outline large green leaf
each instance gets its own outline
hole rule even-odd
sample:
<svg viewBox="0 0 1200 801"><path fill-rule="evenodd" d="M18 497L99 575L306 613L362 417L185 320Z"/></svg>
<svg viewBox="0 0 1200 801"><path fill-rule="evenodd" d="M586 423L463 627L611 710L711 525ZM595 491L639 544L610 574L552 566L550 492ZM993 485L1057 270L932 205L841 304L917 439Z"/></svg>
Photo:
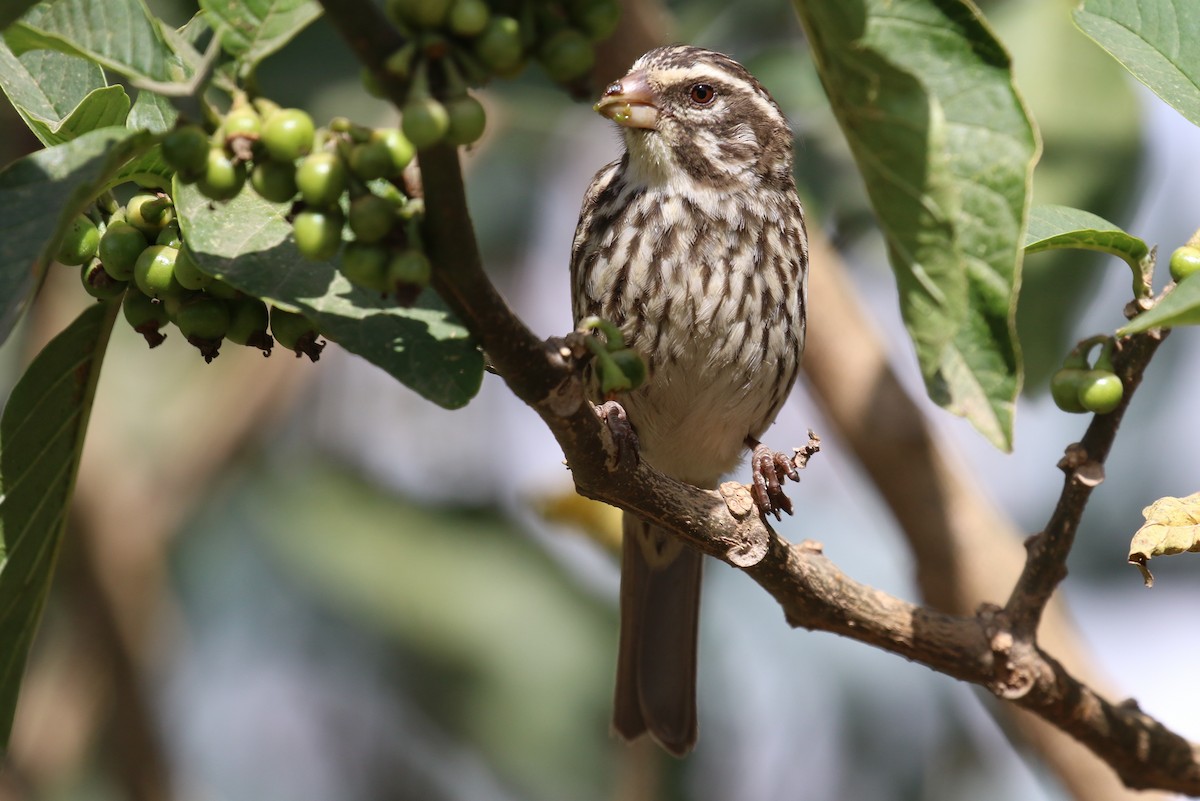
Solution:
<svg viewBox="0 0 1200 801"><path fill-rule="evenodd" d="M962 0L793 0L810 40L823 85L860 169L882 229L899 286L901 307L931 398L953 412L962 415L999 448L1010 449L1015 399L1022 379L1014 319L1031 170L1039 151L1035 133L1013 85L1009 58L972 5Z"/></svg>
<svg viewBox="0 0 1200 801"><path fill-rule="evenodd" d="M252 71L259 61L284 46L305 27L321 15L321 6L313 0L243 0L239 2L224 0L200 0L200 5L207 15L207 20L217 31L224 49L239 59L242 73Z"/></svg>
<svg viewBox="0 0 1200 801"><path fill-rule="evenodd" d="M1079 28L1113 56L1140 81L1194 124L1200 125L1200 49L1196 46L1200 28L1200 4L1193 0L1085 0L1072 13Z"/></svg>
<svg viewBox="0 0 1200 801"><path fill-rule="evenodd" d="M148 80L158 82L178 82L188 78L188 68L167 42L158 23L141 0L55 0L39 3L4 33L9 46L18 53L38 49L51 49L92 59L102 66L136 80Z"/></svg>
<svg viewBox="0 0 1200 801"><path fill-rule="evenodd" d="M88 132L66 143L42 150L14 162L0 172L0 341L7 338L31 290L50 261L60 239L73 218L84 211L97 195L117 180L126 166L154 145L159 137L149 133L131 131L119 126Z"/></svg>
<svg viewBox="0 0 1200 801"><path fill-rule="evenodd" d="M45 146L59 144L87 131L122 124L130 108L129 98L122 87L107 86L101 69L89 60L49 50L29 51L18 58L0 39L0 88L35 135Z"/></svg>
<svg viewBox="0 0 1200 801"><path fill-rule="evenodd" d="M119 303L94 304L46 346L24 374L9 397L0 422L0 644L0 748L7 745L26 657L49 589L77 473L81 450L105 349Z"/></svg>
<svg viewBox="0 0 1200 801"><path fill-rule="evenodd" d="M415 307L403 310L374 293L351 286L331 262L315 262L302 258L291 239L291 226L284 217L289 207L266 202L249 190L227 203L213 204L193 186L177 186L174 198L184 235L202 271L218 276L244 292L307 315L324 335L378 366L426 398L447 408L463 407L476 393L482 380L482 354L461 325L432 291L423 292Z"/></svg>

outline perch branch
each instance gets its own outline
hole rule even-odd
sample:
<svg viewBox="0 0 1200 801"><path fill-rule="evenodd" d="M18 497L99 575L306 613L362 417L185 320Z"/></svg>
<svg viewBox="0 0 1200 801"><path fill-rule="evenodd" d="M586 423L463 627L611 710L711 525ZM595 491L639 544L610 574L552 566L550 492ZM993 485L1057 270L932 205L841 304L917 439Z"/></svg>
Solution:
<svg viewBox="0 0 1200 801"><path fill-rule="evenodd" d="M612 436L585 397L573 352L558 342L541 342L511 311L484 273L467 208L456 150L437 146L419 154L427 205L426 231L438 291L475 335L509 388L538 413L562 447L580 494L623 508L676 533L705 553L742 569L777 600L791 625L835 633L884 649L958 679L978 684L1034 713L1081 741L1114 769L1128 786L1200 794L1200 754L1195 746L1132 706L1110 703L1027 640L1016 636L1007 613L993 606L972 615L955 615L919 607L857 582L842 574L815 543L788 544L738 499L736 490L706 491L667 478L645 464L631 465L618 461ZM382 61L401 41L374 5L364 0L321 0L330 21L398 105L405 89L383 70Z"/></svg>

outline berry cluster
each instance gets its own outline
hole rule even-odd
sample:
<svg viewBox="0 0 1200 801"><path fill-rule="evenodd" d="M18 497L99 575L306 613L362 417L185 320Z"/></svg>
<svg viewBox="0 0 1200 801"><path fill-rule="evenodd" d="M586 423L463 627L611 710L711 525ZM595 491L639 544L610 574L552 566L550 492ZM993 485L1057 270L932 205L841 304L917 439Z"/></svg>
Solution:
<svg viewBox="0 0 1200 801"><path fill-rule="evenodd" d="M419 150L443 141L458 146L476 141L482 133L486 119L482 108L467 89L483 85L493 76L515 76L532 57L540 62L550 77L578 94L590 93L585 80L595 60L594 43L612 35L619 18L618 0L387 0L384 10L409 41L386 59L385 70L408 86L402 113L402 130ZM383 94L372 75L364 72L364 82L370 92Z"/></svg>
<svg viewBox="0 0 1200 801"><path fill-rule="evenodd" d="M211 363L224 341L257 348L269 355L275 341L315 360L323 346L307 318L278 309L271 309L259 299L246 296L220 280L201 272L180 233L171 199L164 193L138 192L124 206L110 205L74 219L55 256L64 265L81 266L82 285L89 294L104 301L122 298L123 313L128 323L154 348L167 338L162 329L174 324L184 336Z"/></svg>
<svg viewBox="0 0 1200 801"><path fill-rule="evenodd" d="M1119 406L1124 396L1124 388L1121 379L1114 373L1111 358L1114 341L1105 335L1082 341L1065 359L1063 365L1051 378L1050 389L1053 400L1060 409L1069 413L1083 413L1108 414ZM1094 366L1089 364L1089 353L1096 345L1102 342L1103 346Z"/></svg>
<svg viewBox="0 0 1200 801"><path fill-rule="evenodd" d="M410 305L430 280L430 265L420 245L419 222L423 204L399 189L401 174L415 156L414 144L397 128L369 129L338 117L325 128L317 129L308 113L298 109L281 109L261 99L252 103L240 97L211 136L195 125L183 125L168 134L163 143L164 158L183 182L193 182L210 199L226 200L236 195L247 181L255 192L271 203L289 203L295 243L302 256L318 261L337 258L347 226L352 237L341 256L340 268L352 283L384 295L394 295L400 304Z"/></svg>

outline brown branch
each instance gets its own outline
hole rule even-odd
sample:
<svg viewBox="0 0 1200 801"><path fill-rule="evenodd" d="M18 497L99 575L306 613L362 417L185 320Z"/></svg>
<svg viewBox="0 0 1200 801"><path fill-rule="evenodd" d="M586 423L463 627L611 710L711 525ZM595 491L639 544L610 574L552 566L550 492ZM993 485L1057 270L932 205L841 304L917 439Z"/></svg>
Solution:
<svg viewBox="0 0 1200 801"><path fill-rule="evenodd" d="M824 557L817 543L788 544L752 511L736 485L708 492L665 477L646 465L621 463L612 437L584 396L574 352L556 342L541 343L508 308L484 273L467 210L456 151L441 146L420 153L427 207L426 232L435 271L434 286L477 337L510 389L538 413L565 451L579 493L624 509L679 534L701 551L744 570L779 602L791 625L832 632L887 650L950 676L982 686L1071 734L1114 768L1127 786L1200 794L1200 756L1197 747L1132 706L1112 704L1014 631L1009 614L990 606L973 615L956 615L919 607L852 580ZM381 69L381 60L396 46L397 36L370 2L322 0L327 17L399 105L405 90Z"/></svg>
<svg viewBox="0 0 1200 801"><path fill-rule="evenodd" d="M1112 413L1094 416L1082 440L1069 447L1059 465L1066 475L1060 496L1045 529L1026 541L1027 556L1024 568L1004 609L1018 637L1029 640L1035 638L1042 613L1055 589L1067 574L1066 564L1080 520L1093 489L1104 480L1104 465L1133 394L1141 382L1146 368L1166 334L1157 330L1123 339L1114 356L1114 370L1121 377L1125 390L1121 404Z"/></svg>

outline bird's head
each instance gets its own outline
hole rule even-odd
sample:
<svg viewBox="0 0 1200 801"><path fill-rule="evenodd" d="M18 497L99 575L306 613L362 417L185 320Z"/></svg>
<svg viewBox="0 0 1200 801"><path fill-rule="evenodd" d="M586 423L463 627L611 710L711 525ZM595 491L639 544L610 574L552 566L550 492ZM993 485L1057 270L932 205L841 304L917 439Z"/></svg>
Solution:
<svg viewBox="0 0 1200 801"><path fill-rule="evenodd" d="M657 176L670 180L685 178L713 189L750 189L771 180L791 181L792 135L785 117L767 91L742 65L727 56L698 47L678 45L654 49L639 58L625 76L609 85L594 109L623 127L631 167L652 181Z"/></svg>

